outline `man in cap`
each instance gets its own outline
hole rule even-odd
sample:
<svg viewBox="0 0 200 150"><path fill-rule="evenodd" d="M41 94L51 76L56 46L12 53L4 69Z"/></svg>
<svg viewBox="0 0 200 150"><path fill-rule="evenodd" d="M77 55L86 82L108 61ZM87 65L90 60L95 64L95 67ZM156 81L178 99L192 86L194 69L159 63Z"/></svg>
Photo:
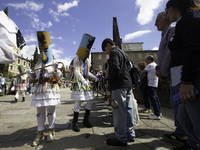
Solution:
<svg viewBox="0 0 200 150"><path fill-rule="evenodd" d="M116 137L107 139L107 144L113 146L127 146L127 142L134 142L135 138L135 131L133 130L134 124L134 119L132 100L131 102L132 94L132 80L130 75L130 71L131 67L129 60L128 55L121 50L118 46L115 46L115 44L111 39L107 38L102 42L102 50L107 53L109 54L109 62L108 60L109 68L109 73L108 80L109 88L112 92L112 97L119 105L118 109L113 109L113 117L115 133Z"/></svg>

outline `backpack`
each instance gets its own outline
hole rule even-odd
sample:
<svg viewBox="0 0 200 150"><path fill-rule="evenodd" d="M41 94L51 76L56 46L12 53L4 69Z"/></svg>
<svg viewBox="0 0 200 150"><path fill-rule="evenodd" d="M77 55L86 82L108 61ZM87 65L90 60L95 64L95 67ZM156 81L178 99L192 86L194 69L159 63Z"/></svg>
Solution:
<svg viewBox="0 0 200 150"><path fill-rule="evenodd" d="M132 84L135 85L137 84L140 77L140 74L138 69L137 66L130 62L132 66L131 65L130 75L132 80Z"/></svg>
<svg viewBox="0 0 200 150"><path fill-rule="evenodd" d="M127 62L129 64L126 64L130 66L130 76L132 80L132 85L135 86L137 84L140 77L140 74L138 69L136 65L135 65L131 62L129 60L129 58ZM126 57L123 51L117 48L120 53L126 58Z"/></svg>

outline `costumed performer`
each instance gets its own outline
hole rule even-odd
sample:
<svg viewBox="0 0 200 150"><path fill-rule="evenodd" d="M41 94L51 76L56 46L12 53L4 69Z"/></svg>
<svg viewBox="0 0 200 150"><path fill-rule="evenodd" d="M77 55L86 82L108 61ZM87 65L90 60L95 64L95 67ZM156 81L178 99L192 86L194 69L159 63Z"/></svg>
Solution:
<svg viewBox="0 0 200 150"><path fill-rule="evenodd" d="M18 99L21 92L22 94L22 102L26 101L25 100L25 93L27 89L28 79L28 75L26 74L22 74L25 73L24 67L21 65L19 65L18 68L19 73L24 75L20 75L16 77L16 81L15 86L16 87L15 100L11 101L11 103L17 103L18 101Z"/></svg>
<svg viewBox="0 0 200 150"><path fill-rule="evenodd" d="M51 142L54 139L55 135L55 131L54 129L55 125L56 113L55 109L56 109L55 105L60 105L60 91L59 86L57 83L57 79L63 78L62 77L62 72L57 68L58 64L53 58L50 36L48 32L44 31L38 31L37 34L38 42L40 53L40 62L36 64L35 68L34 69L40 68L48 65L52 65L51 66L41 69L34 71L28 70L27 73L29 73L34 81L32 89L31 104L32 107L36 107L37 111L37 122L38 128L37 126L38 133L35 138L32 144L32 146L37 146L44 138L44 126L46 120L46 115L48 117L49 128L48 135L46 139L47 142ZM47 115L46 112L47 110Z"/></svg>
<svg viewBox="0 0 200 150"><path fill-rule="evenodd" d="M89 82L89 77L94 80L96 81L98 80L93 74L89 72L90 67L89 64L89 53L94 42L95 38L95 37L92 36L87 34L84 34L80 43L79 48L76 54L77 56L71 61L73 61L72 66L73 66L71 78L72 82L71 91L72 89L71 98L71 99L75 99L74 110L74 117L72 123L72 129L77 132L81 131L78 125L78 119L81 103L81 101L86 101L85 112L83 123L86 127L91 128L92 126L90 122L89 121L89 117L92 106L92 104L91 100L94 99L93 92L91 86Z"/></svg>

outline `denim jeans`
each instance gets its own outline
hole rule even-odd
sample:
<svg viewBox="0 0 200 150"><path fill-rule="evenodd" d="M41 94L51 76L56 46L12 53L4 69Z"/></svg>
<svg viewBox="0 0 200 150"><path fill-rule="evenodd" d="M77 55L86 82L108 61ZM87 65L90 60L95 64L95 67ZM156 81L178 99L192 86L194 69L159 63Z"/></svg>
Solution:
<svg viewBox="0 0 200 150"><path fill-rule="evenodd" d="M112 91L112 98L116 101L118 102L119 106L117 109L113 109L113 115L114 127L116 138L122 142L127 143L127 138L131 139L131 140L135 139L135 131L133 130L134 124L134 122L133 117L134 119L133 111L133 107L131 99L131 95L132 89L131 87L127 88L123 88L117 89Z"/></svg>
<svg viewBox="0 0 200 150"><path fill-rule="evenodd" d="M29 88L30 88L28 92L30 93L28 94L32 94L32 84L33 83L29 84Z"/></svg>
<svg viewBox="0 0 200 150"><path fill-rule="evenodd" d="M200 120L199 122L200 114L200 100L196 99L195 100L188 102L185 104L181 103L179 107L177 116L180 123L184 128L187 132L188 133L188 137L187 144L193 147L198 148L200 149ZM197 78L193 83L194 87L200 92L200 73L199 71ZM182 119L183 118L185 119Z"/></svg>
<svg viewBox="0 0 200 150"><path fill-rule="evenodd" d="M159 100L156 92L156 89L157 88L148 86L147 89L148 97L150 101L152 104L154 110L154 114L157 116L160 116L161 110L161 108Z"/></svg>
<svg viewBox="0 0 200 150"><path fill-rule="evenodd" d="M183 138L181 137L186 136L186 132L185 130L179 122L177 116L178 110L180 106L180 105L175 104L172 98L172 96L178 93L179 93L180 88L180 84L179 84L175 86L174 87L170 86L170 99L173 111L174 117L174 123L176 128L175 131L175 135L180 138ZM183 117L182 119L184 119Z"/></svg>
<svg viewBox="0 0 200 150"><path fill-rule="evenodd" d="M143 90L145 89L142 87L140 87L140 91L143 98L145 108L147 109L151 109L151 103L149 99L148 98L147 90Z"/></svg>

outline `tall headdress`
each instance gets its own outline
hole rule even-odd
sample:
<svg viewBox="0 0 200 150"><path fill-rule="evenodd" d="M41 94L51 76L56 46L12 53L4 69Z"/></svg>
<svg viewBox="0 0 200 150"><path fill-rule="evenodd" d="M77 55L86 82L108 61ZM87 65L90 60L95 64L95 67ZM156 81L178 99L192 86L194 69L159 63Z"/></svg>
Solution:
<svg viewBox="0 0 200 150"><path fill-rule="evenodd" d="M53 62L52 46L51 48L50 34L48 32L44 31L38 31L37 34L38 42L40 53L40 59L43 64L46 64L51 62L52 60Z"/></svg>
<svg viewBox="0 0 200 150"><path fill-rule="evenodd" d="M93 44L96 37L94 37L88 34L83 34L83 36L77 52L76 55L78 56L83 60L84 60L89 57L89 53L91 49Z"/></svg>

